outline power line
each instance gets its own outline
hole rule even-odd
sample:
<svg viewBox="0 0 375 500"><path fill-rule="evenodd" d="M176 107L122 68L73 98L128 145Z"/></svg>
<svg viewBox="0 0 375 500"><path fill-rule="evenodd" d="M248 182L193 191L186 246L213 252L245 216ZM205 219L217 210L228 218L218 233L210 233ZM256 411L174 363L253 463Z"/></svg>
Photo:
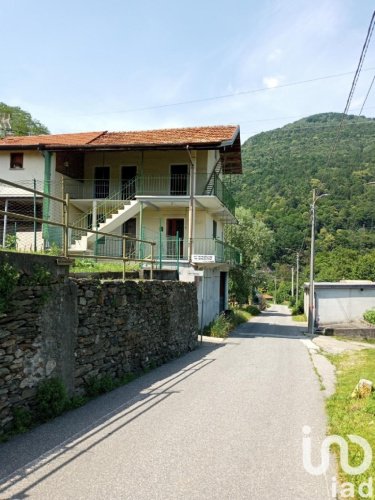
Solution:
<svg viewBox="0 0 375 500"><path fill-rule="evenodd" d="M351 103L355 90L360 74L362 70L363 64L367 51L372 35L374 29L375 21L375 10L372 15L367 33L358 64L355 73L342 117L338 126L336 137L333 144L332 148L327 161L327 166L330 166L334 154L338 145L341 132L343 124Z"/></svg>
<svg viewBox="0 0 375 500"><path fill-rule="evenodd" d="M361 115L363 110L366 102L370 93L371 90L374 82L375 80L375 74L370 84L369 88L362 105L359 114L360 117Z"/></svg>
<svg viewBox="0 0 375 500"><path fill-rule="evenodd" d="M266 118L253 120L241 120L240 122L241 124L248 123L256 123L261 122L274 121L292 119L302 119L306 117L306 115L291 115L287 116L282 116L270 118ZM358 116L360 115L364 108L367 109L374 109L375 107L375 106L369 106L363 107L366 101L362 104L360 113ZM356 107L351 107L350 110L355 110L360 108L360 106L354 106ZM313 114L324 114L328 113L325 111L321 111L323 112L317 112ZM340 112L342 111L338 112L336 113L342 113Z"/></svg>
<svg viewBox="0 0 375 500"><path fill-rule="evenodd" d="M365 41L363 46L358 64L353 80L352 84L347 101L344 111L344 114L346 114L350 106L359 77L367 51L372 35L374 29L375 21L375 11L374 11L370 22Z"/></svg>
<svg viewBox="0 0 375 500"><path fill-rule="evenodd" d="M252 133L254 134L249 136L249 138L253 137L262 133L269 133L281 131L285 131L285 132L289 131L292 133L296 133L301 132L306 130L313 131L323 129L328 129L334 132L334 124L318 125L311 125L296 127L291 124L287 124L268 131L257 132L255 131ZM361 122L346 122L346 127L362 126L367 126L372 122L365 121ZM241 124L241 135L243 135L243 128ZM370 120L374 120L373 123L375 126L375 119L368 119Z"/></svg>
<svg viewBox="0 0 375 500"><path fill-rule="evenodd" d="M354 73L353 71L328 75L320 77L277 85L273 87L263 87L241 91L220 95L195 99L163 104L124 109L125 110L109 111L103 111L87 114L78 114L74 116L90 116L108 114L119 114L160 109L189 104L194 104L203 102L207 102L235 97L284 88L301 85L318 81L337 78L350 75ZM363 71L371 71L375 69L375 67L363 69Z"/></svg>

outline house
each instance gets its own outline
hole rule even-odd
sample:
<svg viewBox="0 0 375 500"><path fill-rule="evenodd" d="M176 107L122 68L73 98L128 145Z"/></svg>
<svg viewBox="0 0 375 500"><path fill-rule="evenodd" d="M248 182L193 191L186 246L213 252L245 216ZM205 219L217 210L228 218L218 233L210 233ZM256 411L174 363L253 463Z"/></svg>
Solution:
<svg viewBox="0 0 375 500"><path fill-rule="evenodd" d="M69 199L69 223L82 230L71 231L69 241L69 254L77 255L121 256L123 251L120 235L125 234L156 242L154 258L159 269L177 269L180 281L196 281L201 326L208 324L221 311L227 308L228 286L228 272L231 266L240 264L240 252L224 242L224 224L236 224L234 200L228 188L228 179L242 173L240 131L237 126L213 126L129 132L97 132L19 137L9 136L0 141L0 177L60 197ZM39 249L61 244L61 229L50 225L38 226L28 221L12 226L12 222L3 216L0 227L0 242L4 245L9 234L16 231L18 247ZM0 184L0 206L2 210L12 210L45 218L62 217L55 202ZM129 258L144 255L142 245L129 245L125 252ZM95 228L114 236L97 239L96 235L84 230Z"/></svg>
<svg viewBox="0 0 375 500"><path fill-rule="evenodd" d="M319 328L336 325L361 322L363 315L367 310L375 308L375 283L370 281L362 280L343 280L339 282L314 282L315 325ZM309 307L309 284L305 282L304 289L304 309L308 315Z"/></svg>

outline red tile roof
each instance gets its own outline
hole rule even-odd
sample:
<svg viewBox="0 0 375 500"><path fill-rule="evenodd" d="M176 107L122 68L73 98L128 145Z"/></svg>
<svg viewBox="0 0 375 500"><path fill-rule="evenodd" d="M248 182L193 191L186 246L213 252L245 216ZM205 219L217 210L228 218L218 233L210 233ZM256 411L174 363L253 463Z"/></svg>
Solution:
<svg viewBox="0 0 375 500"><path fill-rule="evenodd" d="M225 141L232 141L237 130L237 126L211 126L209 127L198 127L184 128L164 129L143 131L127 132L111 132L104 134L97 139L93 141L94 145L162 145L187 145L215 143L221 143Z"/></svg>
<svg viewBox="0 0 375 500"><path fill-rule="evenodd" d="M106 132L85 132L83 133L62 134L52 135L19 136L8 136L3 139L0 139L0 146L32 146L47 145L80 146L89 144L90 142L99 137Z"/></svg>
<svg viewBox="0 0 375 500"><path fill-rule="evenodd" d="M98 147L113 146L122 147L143 146L147 147L154 146L172 146L215 144L219 146L224 142L232 143L237 135L238 126L210 126L208 127L201 127L181 128L128 132L93 132L70 134L27 136L10 136L0 140L0 149L5 145L8 150L10 146L18 147L48 146L55 147L62 146L66 147L83 146Z"/></svg>

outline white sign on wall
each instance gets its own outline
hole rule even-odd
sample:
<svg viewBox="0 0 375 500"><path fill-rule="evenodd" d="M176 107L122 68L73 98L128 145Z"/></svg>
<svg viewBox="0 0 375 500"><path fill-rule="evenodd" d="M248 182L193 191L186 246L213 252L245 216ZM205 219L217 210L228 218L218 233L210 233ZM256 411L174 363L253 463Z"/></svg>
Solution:
<svg viewBox="0 0 375 500"><path fill-rule="evenodd" d="M195 263L215 263L215 255L205 255L193 254L192 257L192 262Z"/></svg>

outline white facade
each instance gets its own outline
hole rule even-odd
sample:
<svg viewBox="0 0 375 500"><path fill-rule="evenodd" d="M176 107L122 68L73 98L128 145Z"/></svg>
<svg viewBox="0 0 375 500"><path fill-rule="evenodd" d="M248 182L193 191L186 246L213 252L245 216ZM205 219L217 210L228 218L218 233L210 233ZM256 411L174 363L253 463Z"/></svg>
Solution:
<svg viewBox="0 0 375 500"><path fill-rule="evenodd" d="M335 324L341 324L362 321L364 312L375 307L375 283L365 281L363 282L339 282L335 283L323 282L318 282L314 284L315 292L315 318L317 327ZM309 287L305 283L304 306L306 313L309 311Z"/></svg>

